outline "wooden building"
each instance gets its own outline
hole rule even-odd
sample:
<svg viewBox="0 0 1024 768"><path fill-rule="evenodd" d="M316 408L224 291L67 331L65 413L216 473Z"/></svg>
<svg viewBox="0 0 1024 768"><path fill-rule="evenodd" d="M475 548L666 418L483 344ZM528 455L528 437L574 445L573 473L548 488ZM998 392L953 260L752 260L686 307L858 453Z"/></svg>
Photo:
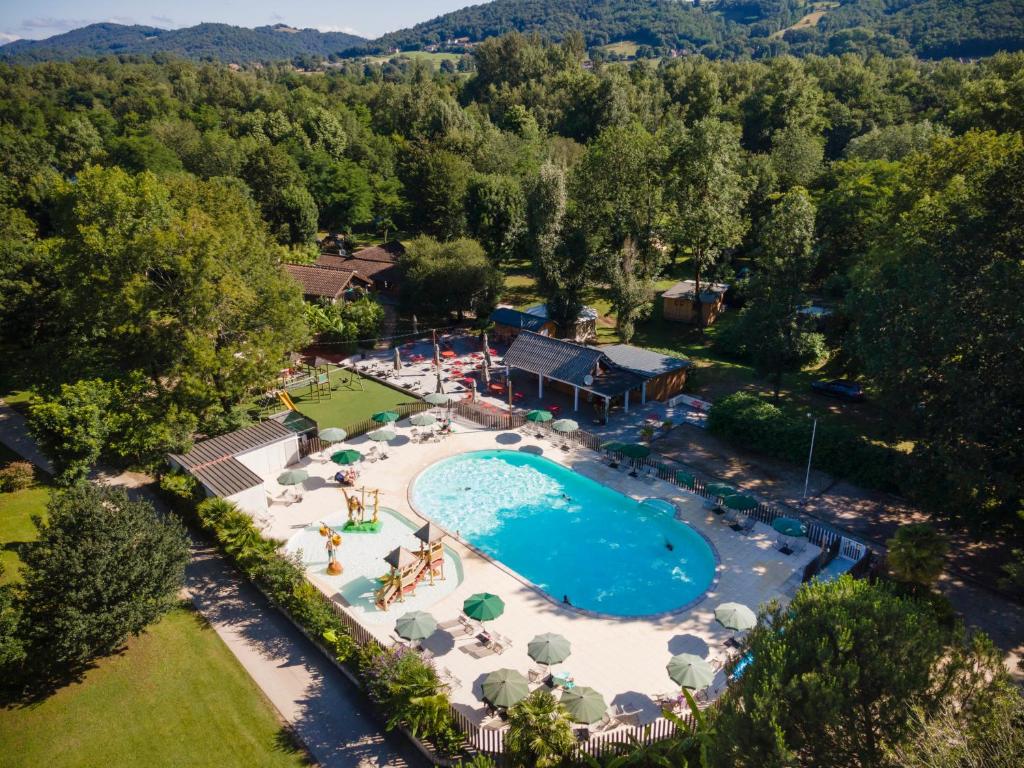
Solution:
<svg viewBox="0 0 1024 768"><path fill-rule="evenodd" d="M662 294L662 310L664 318L668 320L689 323L695 323L695 297L696 285L694 280L686 280L675 284ZM705 326L713 323L724 307L724 297L730 286L722 283L701 283L701 309L702 321Z"/></svg>
<svg viewBox="0 0 1024 768"><path fill-rule="evenodd" d="M645 379L646 399L664 401L682 392L685 386L688 371L692 364L689 360L667 356L644 348L623 344L615 344L598 347L612 363Z"/></svg>

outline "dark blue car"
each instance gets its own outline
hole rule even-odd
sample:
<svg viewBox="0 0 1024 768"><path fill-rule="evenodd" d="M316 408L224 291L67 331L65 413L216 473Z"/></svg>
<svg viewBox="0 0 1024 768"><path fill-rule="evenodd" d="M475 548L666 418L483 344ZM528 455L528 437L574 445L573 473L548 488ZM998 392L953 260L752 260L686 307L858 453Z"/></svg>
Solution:
<svg viewBox="0 0 1024 768"><path fill-rule="evenodd" d="M864 391L860 384L848 380L836 379L836 380L812 382L811 386L812 390L820 394L854 402L860 402L864 400Z"/></svg>

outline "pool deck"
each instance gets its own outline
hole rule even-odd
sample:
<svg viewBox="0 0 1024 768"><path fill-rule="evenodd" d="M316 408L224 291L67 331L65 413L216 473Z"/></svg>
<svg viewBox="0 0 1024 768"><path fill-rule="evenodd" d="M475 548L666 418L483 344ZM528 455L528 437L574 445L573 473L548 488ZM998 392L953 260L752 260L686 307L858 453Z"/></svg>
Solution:
<svg viewBox="0 0 1024 768"><path fill-rule="evenodd" d="M462 542L450 538L446 543L462 560L463 580L453 592L422 608L429 611L443 626L456 620L466 597L477 592L490 591L505 600L505 613L486 627L512 641L504 653L475 658L465 650L480 646L460 629L440 630L424 643L439 669L448 669L461 684L454 686L451 701L473 719L482 719L486 710L480 698L480 684L487 672L508 667L524 673L538 666L526 655L527 642L540 632L562 633L572 643L572 656L554 671L570 670L577 684L591 686L603 694L608 704L635 714L633 721L647 724L661 712L651 697L677 690L667 675L666 665L673 654L686 652L725 662L730 652L723 643L732 634L715 622L713 611L719 603L737 600L754 608L771 599L789 600L805 566L820 550L809 544L802 553L786 556L774 549L775 531L759 523L747 537L732 530L705 506L704 499L654 478L634 478L601 464L597 453L581 448L565 451L550 443L517 433L492 431L457 423L454 434L437 443L411 443L408 420L394 425L398 435L389 448L388 460L362 464L359 484L380 489L381 503L415 522L424 522L409 503L409 492L414 476L436 461L467 451L499 448L537 452L636 499L655 497L671 499L683 512L684 519L711 542L718 555L718 580L699 602L685 610L652 618L626 618L589 614L555 602L519 577ZM343 511L343 498L332 478L338 467L312 456L300 463L310 474L302 502L272 505L266 534L286 541L300 528ZM393 622L363 624L381 641L393 642ZM313 575L311 580L327 594L337 597L336 587ZM362 436L344 444L365 451L371 444ZM712 686L713 696L725 685L724 674L719 672ZM389 611L397 619L406 609L397 603ZM271 494L279 490L272 479L265 483ZM629 574L609 574L609 579L629 578ZM431 590L424 584L417 593Z"/></svg>

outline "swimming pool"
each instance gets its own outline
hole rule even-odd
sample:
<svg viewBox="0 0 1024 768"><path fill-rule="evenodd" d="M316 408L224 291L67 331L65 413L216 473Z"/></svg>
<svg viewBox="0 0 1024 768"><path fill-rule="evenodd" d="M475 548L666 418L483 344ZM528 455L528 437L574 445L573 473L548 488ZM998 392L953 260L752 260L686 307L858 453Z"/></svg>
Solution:
<svg viewBox="0 0 1024 768"><path fill-rule="evenodd" d="M411 492L411 501L419 511L526 578L557 600L567 597L575 607L618 616L641 616L679 609L699 598L711 586L716 570L716 555L706 539L684 522L674 519L674 504L643 504L541 456L519 451L489 450L457 455L430 466L417 477Z"/></svg>

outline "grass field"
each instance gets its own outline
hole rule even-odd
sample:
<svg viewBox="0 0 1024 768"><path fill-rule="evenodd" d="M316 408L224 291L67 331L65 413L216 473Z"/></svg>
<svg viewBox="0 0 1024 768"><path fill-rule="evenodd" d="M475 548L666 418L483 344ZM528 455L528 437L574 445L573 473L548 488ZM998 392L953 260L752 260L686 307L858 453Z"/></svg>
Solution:
<svg viewBox="0 0 1024 768"><path fill-rule="evenodd" d="M396 54L389 54L367 57L364 58L371 63L378 64L383 64L395 58L407 58L412 60L430 63L435 69L439 69L442 61L450 61L457 64L462 54L440 52L412 51L407 51Z"/></svg>
<svg viewBox="0 0 1024 768"><path fill-rule="evenodd" d="M369 379L358 377L361 384L347 384L351 373L335 369L331 374L332 394L330 399L322 399L318 402L310 396L308 387L291 390L290 394L297 407L302 413L316 421L320 429L328 427L344 427L369 418L373 413L390 409L399 404L411 402L416 399L413 395L397 391Z"/></svg>
<svg viewBox="0 0 1024 768"><path fill-rule="evenodd" d="M189 607L175 609L141 636L130 641L124 653L103 660L78 683L67 686L37 705L0 709L0 763L6 768L81 768L133 766L215 766L219 768L284 767L308 765L303 752L292 744L271 706L213 630Z"/></svg>
<svg viewBox="0 0 1024 768"><path fill-rule="evenodd" d="M19 546L35 539L36 529L31 520L32 514L45 517L46 507L49 496L48 476L37 470L35 486L19 491L0 494L0 562L3 566L3 573L0 577L0 583L10 583L19 579L21 563L18 553ZM0 467L12 461L21 460L19 456L0 443Z"/></svg>
<svg viewBox="0 0 1024 768"><path fill-rule="evenodd" d="M624 56L635 56L639 48L639 44L632 41L621 41L601 46L599 49L612 53Z"/></svg>
<svg viewBox="0 0 1024 768"><path fill-rule="evenodd" d="M0 707L0 764L6 768L45 766L52 768L143 765L152 766L287 767L306 765L305 753L291 744L272 706L213 630L187 606L176 609L140 637L131 640L123 653L101 660L81 682L64 687L42 702L26 707ZM18 546L36 537L31 515L44 515L51 488L45 473L38 473L34 488L0 495L0 560L5 565L4 583L19 580ZM19 457L0 444L0 466Z"/></svg>

